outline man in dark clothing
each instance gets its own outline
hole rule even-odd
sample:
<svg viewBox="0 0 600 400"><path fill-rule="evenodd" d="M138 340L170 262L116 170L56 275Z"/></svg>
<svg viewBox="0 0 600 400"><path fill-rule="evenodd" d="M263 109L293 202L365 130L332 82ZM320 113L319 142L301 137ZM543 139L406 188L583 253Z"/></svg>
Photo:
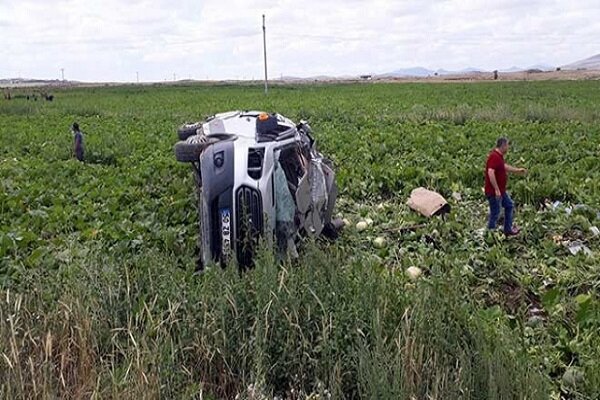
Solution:
<svg viewBox="0 0 600 400"><path fill-rule="evenodd" d="M80 130L78 123L74 122L72 126L72 131L74 135L74 145L73 149L75 157L80 161L84 161L84 151L83 138L83 134Z"/></svg>
<svg viewBox="0 0 600 400"><path fill-rule="evenodd" d="M507 182L507 172L521 174L527 173L527 169L514 167L504 163L504 157L509 149L509 142L507 138L502 137L497 140L496 146L490 153L487 159L485 170L485 193L489 203L490 209L488 224L488 229L492 230L496 228L497 221L500 213L500 206L504 207L504 233L509 236L516 235L519 233L519 229L513 226L513 202L506 190Z"/></svg>

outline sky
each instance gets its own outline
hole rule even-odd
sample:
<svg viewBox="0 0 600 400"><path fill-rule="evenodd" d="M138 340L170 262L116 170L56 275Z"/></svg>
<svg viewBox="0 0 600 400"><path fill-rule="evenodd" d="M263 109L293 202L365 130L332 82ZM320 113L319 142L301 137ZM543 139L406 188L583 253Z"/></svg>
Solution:
<svg viewBox="0 0 600 400"><path fill-rule="evenodd" d="M270 77L331 75L336 76L385 73L402 68L421 66L432 69L458 70L472 66L488 70L544 64L560 66L600 53L600 0L422 0L418 1L388 0L361 1L357 0L179 0L0 0L0 79L20 77L46 79L60 79L63 68L65 79L101 82L144 82L180 79L260 79L264 76L262 30L262 15L266 14L268 70Z"/></svg>

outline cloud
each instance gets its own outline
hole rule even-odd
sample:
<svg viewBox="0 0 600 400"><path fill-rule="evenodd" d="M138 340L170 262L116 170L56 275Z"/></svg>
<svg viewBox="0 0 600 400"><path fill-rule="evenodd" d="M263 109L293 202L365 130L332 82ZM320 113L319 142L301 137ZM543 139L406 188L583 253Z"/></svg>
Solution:
<svg viewBox="0 0 600 400"><path fill-rule="evenodd" d="M271 75L335 75L385 72L399 68L421 65L431 68L458 69L473 66L490 69L546 63L561 65L600 52L600 24L596 23L600 16L596 0L575 0L568 2L553 0L496 0L492 3L481 0L433 0L411 1L376 0L367 2L358 0L310 0L300 3L289 0L185 0L175 3L165 0L106 0L102 2L87 0L3 0L0 4L0 58L5 60L0 66L0 77L20 75L32 77L57 78L62 67L68 79L103 81L134 80L137 70L142 80L165 80L173 76L201 78L248 78L262 76L262 39L261 16L266 13L268 51Z"/></svg>

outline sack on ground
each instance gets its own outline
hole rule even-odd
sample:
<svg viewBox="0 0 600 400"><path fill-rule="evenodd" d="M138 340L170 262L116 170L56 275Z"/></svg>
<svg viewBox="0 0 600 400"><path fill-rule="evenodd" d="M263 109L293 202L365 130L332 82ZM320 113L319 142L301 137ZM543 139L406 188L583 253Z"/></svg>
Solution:
<svg viewBox="0 0 600 400"><path fill-rule="evenodd" d="M438 193L426 189L422 187L420 187L413 190L406 204L412 209L427 217L443 214L450 212L450 206L444 198Z"/></svg>

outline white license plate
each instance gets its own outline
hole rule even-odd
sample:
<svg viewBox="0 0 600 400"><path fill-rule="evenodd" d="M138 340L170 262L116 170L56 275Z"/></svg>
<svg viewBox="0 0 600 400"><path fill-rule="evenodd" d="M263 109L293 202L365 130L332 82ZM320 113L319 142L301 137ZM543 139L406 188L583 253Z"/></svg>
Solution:
<svg viewBox="0 0 600 400"><path fill-rule="evenodd" d="M229 209L221 209L221 224L222 246L222 251L223 255L229 255L231 248L231 215Z"/></svg>

